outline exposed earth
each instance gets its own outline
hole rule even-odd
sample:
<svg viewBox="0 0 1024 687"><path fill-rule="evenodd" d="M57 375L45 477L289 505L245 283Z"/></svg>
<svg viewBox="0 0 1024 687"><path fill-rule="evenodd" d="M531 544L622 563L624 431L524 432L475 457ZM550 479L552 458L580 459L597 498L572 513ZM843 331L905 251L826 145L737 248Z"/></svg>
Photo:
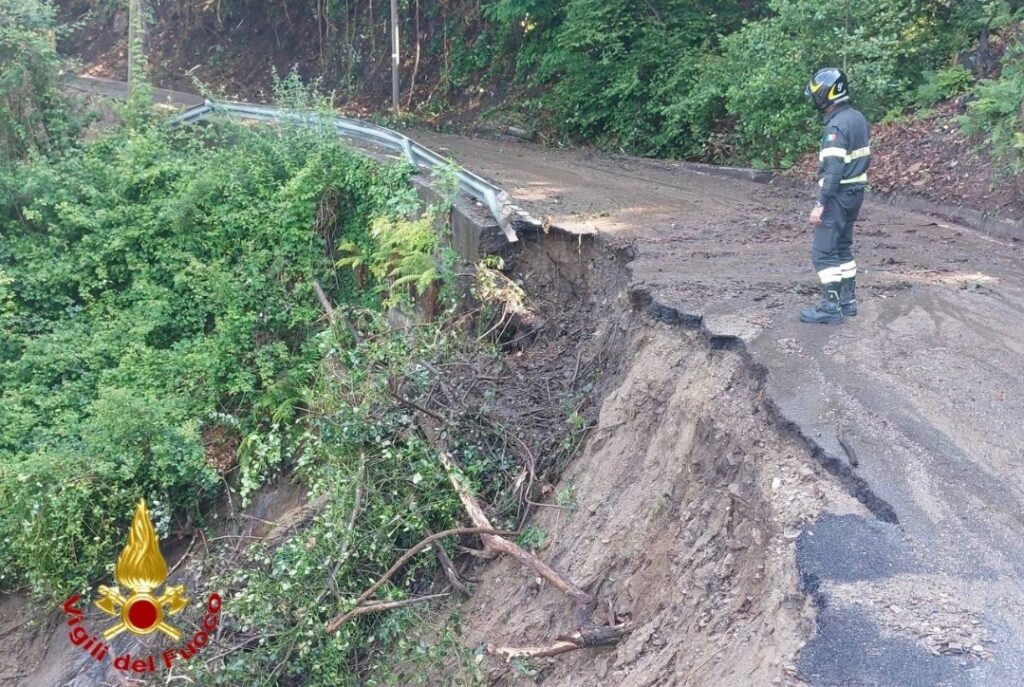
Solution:
<svg viewBox="0 0 1024 687"><path fill-rule="evenodd" d="M993 162L982 141L963 134L957 121L967 110L967 96L959 96L953 100L941 103L931 110L874 126L872 132L872 157L871 180L873 190L890 197L908 200L913 208L931 212L938 204L955 215L957 207L964 216L978 222L984 217L1019 224L1024 217L1024 178L1011 173ZM818 163L817 154L811 153L786 174L791 178L805 180L814 176Z"/></svg>
<svg viewBox="0 0 1024 687"><path fill-rule="evenodd" d="M764 393L777 410L779 426L793 428L819 462L870 510L874 517L826 513L803 529L797 544L801 582L818 607L817 627L795 661L799 676L815 685L1014 685L1021 676L1024 597L1021 586L1024 479L1020 470L1024 392L1022 256L1020 244L868 201L859 224L855 252L860 268L860 315L832 328L799 324L794 313L815 296L808 258L810 191L760 184L686 165L415 132L419 138L495 179L536 216L573 231L598 234L602 241L634 250L630 288L654 319L691 326L714 347L741 351L752 368L765 370ZM856 452L860 466L853 469L837 439L841 433ZM681 416L661 421L677 425Z"/></svg>
<svg viewBox="0 0 1024 687"><path fill-rule="evenodd" d="M540 556L575 579L599 585L612 619L629 619L636 628L619 646L521 662L483 661L492 684L886 687L1017 686L1024 671L1024 476L1020 446L1024 437L1024 264L1019 240L991 235L869 199L856 232L860 314L836 326L802 325L795 312L817 296L809 258L811 190L756 182L730 170L415 131L413 137L498 182L530 213L562 231L523 233L516 273L543 317L577 308L588 327L547 334L578 339L584 367L601 346L612 346L615 362L600 383L601 402L583 447L552 492L573 494L573 503L540 509L532 522L550 535ZM572 604L507 558L477 569L476 593L460 606L467 647L543 645L574 628ZM51 685L27 674L11 684ZM853 467L839 436L859 459ZM5 612L0 630L16 630Z"/></svg>

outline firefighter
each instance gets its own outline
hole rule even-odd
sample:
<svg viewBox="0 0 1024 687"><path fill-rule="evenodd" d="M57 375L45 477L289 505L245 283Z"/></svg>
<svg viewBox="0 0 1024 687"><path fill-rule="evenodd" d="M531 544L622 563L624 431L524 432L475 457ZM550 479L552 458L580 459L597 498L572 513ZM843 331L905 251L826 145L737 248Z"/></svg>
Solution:
<svg viewBox="0 0 1024 687"><path fill-rule="evenodd" d="M805 88L805 93L823 115L824 129L819 157L819 191L817 204L810 214L810 223L815 226L812 244L812 262L822 284L822 296L819 305L800 311L800 321L812 323L839 323L844 316L855 316L857 312L855 293L856 263L852 254L853 228L861 207L867 182L867 171L870 164L869 125L863 114L851 106L848 80L842 70L824 67L815 74Z"/></svg>

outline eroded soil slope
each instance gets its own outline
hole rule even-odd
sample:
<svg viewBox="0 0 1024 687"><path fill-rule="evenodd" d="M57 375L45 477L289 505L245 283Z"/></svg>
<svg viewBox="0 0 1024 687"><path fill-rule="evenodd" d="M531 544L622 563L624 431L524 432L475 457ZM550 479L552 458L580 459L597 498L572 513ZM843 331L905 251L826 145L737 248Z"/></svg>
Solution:
<svg viewBox="0 0 1024 687"><path fill-rule="evenodd" d="M605 316L583 335L584 339L606 340L609 328L632 331L581 454L566 470L554 493L573 494L571 503L539 509L530 523L549 535L542 557L574 580L592 586L600 600L593 620L632 619L636 630L615 649L590 649L553 658L505 663L494 657L484 659L491 684L600 685L795 685L793 659L813 629L813 609L800 589L794 556L795 541L802 527L823 511L864 513L865 509L822 472L803 444L778 428L772 407L762 393L760 376L738 351L712 348L700 334L656 322L631 308L627 288L606 296ZM574 607L561 593L542 585L515 561L502 559L481 571L481 583L462 609L467 645L513 646L542 645L577 628Z"/></svg>

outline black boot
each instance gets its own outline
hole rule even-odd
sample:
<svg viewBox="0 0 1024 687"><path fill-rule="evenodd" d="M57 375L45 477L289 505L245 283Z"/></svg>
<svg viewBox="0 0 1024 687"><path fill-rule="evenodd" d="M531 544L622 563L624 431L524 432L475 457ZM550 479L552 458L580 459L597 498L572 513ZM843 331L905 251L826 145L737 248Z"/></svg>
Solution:
<svg viewBox="0 0 1024 687"><path fill-rule="evenodd" d="M840 307L838 282L822 285L822 301L813 308L803 309L800 314L800 321L807 323L832 324L842 322L842 313Z"/></svg>
<svg viewBox="0 0 1024 687"><path fill-rule="evenodd" d="M840 288L840 307L843 316L857 316L857 306L855 294L855 277L841 279Z"/></svg>

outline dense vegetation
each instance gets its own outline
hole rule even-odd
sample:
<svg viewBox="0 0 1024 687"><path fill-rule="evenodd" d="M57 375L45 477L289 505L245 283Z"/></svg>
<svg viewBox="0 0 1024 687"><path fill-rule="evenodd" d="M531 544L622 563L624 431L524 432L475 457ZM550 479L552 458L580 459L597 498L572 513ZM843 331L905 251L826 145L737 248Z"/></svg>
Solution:
<svg viewBox="0 0 1024 687"><path fill-rule="evenodd" d="M440 313L455 303L445 284L452 280L452 255L442 246L444 207L420 209L404 165L384 166L357 155L324 128L251 128L221 123L185 130L169 129L136 99L117 114L118 121L90 139L44 136L5 159L0 179L0 590L27 589L46 606L74 591L89 593L98 581L108 583L136 499L147 498L160 536L169 542L202 528L215 532L217 513L240 494L243 501L285 469L321 509L299 538L201 558L202 584L227 596L222 643L235 645L213 665L190 665L199 684L405 685L425 674L415 666L448 662L453 684L473 682L475 668L452 643L442 623L431 645L409 636L414 610L372 617L327 634L323 627L416 540L459 523L462 507L432 449L416 431L412 417L392 396L395 379L403 379L409 394L426 381L418 361L442 359L467 347L487 356L489 352L444 319L398 331L385 320L384 308L409 309L414 295ZM14 108L40 102L39 122L70 121L71 108L48 79L6 90L4 102ZM516 465L466 438L463 468L482 490L499 488ZM415 559L379 594L397 599L420 586L436 565L432 556ZM316 105L294 77L276 84L282 102L305 110ZM23 31L46 27L46 11L33 15L23 7L0 18ZM50 40L29 58L58 62ZM437 183L452 191L450 171L441 171ZM313 285L321 284L332 307L319 301Z"/></svg>
<svg viewBox="0 0 1024 687"><path fill-rule="evenodd" d="M50 4L36 0L0 0L0 171L4 171L15 160L32 153L61 146L74 134L74 122L58 93L62 66L55 49L54 9Z"/></svg>
<svg viewBox="0 0 1024 687"><path fill-rule="evenodd" d="M846 66L856 101L874 121L897 116L935 94L977 89L981 103L970 110L972 130L1000 129L998 149L1011 154L1023 123L1015 102L1021 79L1015 76L1020 0L877 0L872 2L801 0L651 0L635 3L612 0L447 0L443 2L400 2L403 66L402 100L423 115L444 113L453 108L481 105L483 117L542 126L561 140L591 143L641 154L769 165L788 165L815 143L815 114L801 94L810 73L824 65ZM309 76L320 76L341 95L386 102L389 85L387 12L368 3L225 0L205 10L177 0L154 2L157 26L194 36L187 66L199 65L231 82L232 66L269 58L280 69L299 61ZM274 25L274 40L252 28L267 20ZM167 59L176 60L183 49L176 43ZM88 0L65 0L79 7Z"/></svg>
<svg viewBox="0 0 1024 687"><path fill-rule="evenodd" d="M953 0L882 0L874 2L820 2L809 0L710 3L673 0L626 4L609 0L571 0L554 12L549 4L526 0L493 0L482 5L492 33L523 31L520 45L496 62L500 65L512 60L518 81L548 87L536 104L552 113L551 123L572 138L600 142L647 155L698 157L720 162L740 161L768 165L787 165L816 142L815 116L801 92L811 72L824 65L844 66L849 74L857 103L876 121L914 104L917 88L939 77L971 48L980 31L1012 25L1013 6L1005 2L961 2Z"/></svg>
<svg viewBox="0 0 1024 687"><path fill-rule="evenodd" d="M336 276L322 238L311 231L321 197L330 188L347 240L367 240L367 227L375 216L410 208L412 200L401 168L377 168L365 159L309 133L277 134L236 129L170 132L156 125L110 132L57 161L43 160L20 167L2 190L4 217L0 254L4 271L3 332L0 342L0 522L6 535L0 546L4 571L41 589L79 585L92 578L119 535L117 526L139 494L148 494L159 517L192 513L219 482L204 460L201 433L221 423L243 434L243 487L248 489L294 445L292 422L320 355L313 335L321 328L312 279L335 285L332 293L349 302L366 301L348 276Z"/></svg>

